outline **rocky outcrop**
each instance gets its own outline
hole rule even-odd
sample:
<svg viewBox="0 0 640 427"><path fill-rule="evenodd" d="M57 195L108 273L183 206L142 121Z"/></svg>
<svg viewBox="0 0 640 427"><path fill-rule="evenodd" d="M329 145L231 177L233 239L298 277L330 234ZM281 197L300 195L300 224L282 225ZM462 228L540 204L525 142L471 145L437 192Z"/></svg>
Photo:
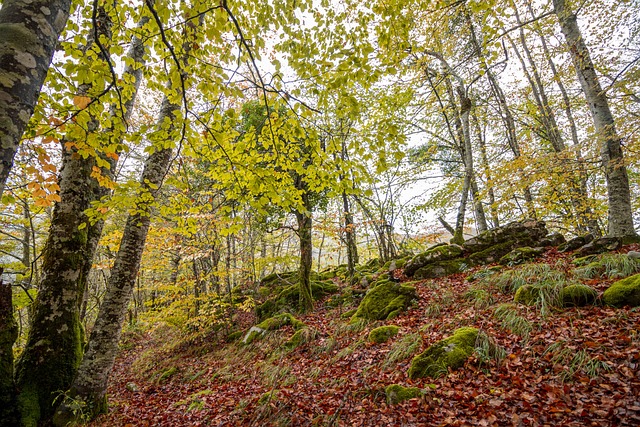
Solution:
<svg viewBox="0 0 640 427"><path fill-rule="evenodd" d="M547 236L548 232L544 222L535 220L524 220L486 231L464 242L461 246L453 244L435 246L424 252L413 257L404 267L404 274L417 280L441 277L461 272L472 266L484 265L496 262L517 248L529 247L536 248L545 246L549 243L560 241L561 236L554 236L548 241L543 241ZM533 254L541 254L542 250L529 248L529 251L522 250L519 254L514 255L514 263L520 262Z"/></svg>

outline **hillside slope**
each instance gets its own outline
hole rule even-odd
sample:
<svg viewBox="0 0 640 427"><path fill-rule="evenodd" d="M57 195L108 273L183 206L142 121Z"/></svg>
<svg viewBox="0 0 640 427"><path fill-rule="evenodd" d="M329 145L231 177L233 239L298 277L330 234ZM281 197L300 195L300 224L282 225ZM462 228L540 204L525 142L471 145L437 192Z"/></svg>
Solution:
<svg viewBox="0 0 640 427"><path fill-rule="evenodd" d="M350 321L341 314L358 306L356 300L331 308L331 296L318 302L313 313L295 316L308 326L299 346L285 345L295 331L287 325L248 345L211 338L184 340L180 331L167 325L159 325L150 332L127 334L109 388L111 412L90 425L95 426L267 426L383 426L441 425L464 426L523 426L552 425L635 426L640 424L640 309L600 306L541 309L541 305L513 304L513 289L499 284L521 273L520 279L530 280L542 263L575 279L577 272L570 256L550 250L537 260L538 266L479 268L439 279L414 282L419 299L395 319L375 322ZM464 325L478 328L485 339L476 341L476 351L462 368L434 378L409 379L407 373L412 357ZM393 384L419 388L418 396L393 405L384 389ZM398 325L398 334L377 345L367 339L371 330L382 325ZM579 279L601 293L615 280L616 271L606 271L600 277ZM257 321L248 314L242 321L245 330ZM637 245L623 247L620 252L639 249Z"/></svg>

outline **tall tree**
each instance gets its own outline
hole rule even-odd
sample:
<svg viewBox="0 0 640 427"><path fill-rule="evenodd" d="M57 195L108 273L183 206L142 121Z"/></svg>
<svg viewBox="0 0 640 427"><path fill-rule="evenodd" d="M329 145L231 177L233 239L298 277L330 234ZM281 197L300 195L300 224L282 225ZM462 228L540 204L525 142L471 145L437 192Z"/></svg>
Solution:
<svg viewBox="0 0 640 427"><path fill-rule="evenodd" d="M633 222L629 182L623 154L621 139L616 131L614 119L610 109L607 97L601 86L588 48L577 23L577 17L565 0L553 0L554 10L568 46L570 55L579 81L588 104L595 127L597 140L600 147L601 162L605 172L609 210L608 219L608 236L619 237L636 235Z"/></svg>
<svg viewBox="0 0 640 427"><path fill-rule="evenodd" d="M71 0L36 0L32 1L14 0L5 0L0 10L0 188L0 197L4 191L5 185L13 164L13 160L24 132L33 112L48 71L59 37L69 17Z"/></svg>

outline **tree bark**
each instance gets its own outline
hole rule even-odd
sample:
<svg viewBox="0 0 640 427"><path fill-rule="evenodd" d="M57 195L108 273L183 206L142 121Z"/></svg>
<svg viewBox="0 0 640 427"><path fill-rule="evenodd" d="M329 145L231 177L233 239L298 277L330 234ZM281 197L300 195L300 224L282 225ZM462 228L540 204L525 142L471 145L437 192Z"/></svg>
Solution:
<svg viewBox="0 0 640 427"><path fill-rule="evenodd" d="M12 300L12 289L10 283L4 284L2 279L3 269L4 268L0 267L0 426L10 426L19 425L16 396L16 391L13 373L14 369L13 346L18 336L18 326L14 318Z"/></svg>
<svg viewBox="0 0 640 427"><path fill-rule="evenodd" d="M0 197L3 192L13 164L13 160L26 127L32 115L51 62L58 38L65 26L69 15L71 0L5 0L0 11Z"/></svg>
<svg viewBox="0 0 640 427"><path fill-rule="evenodd" d="M106 294L90 337L87 351L83 359L69 393L69 398L64 401L56 411L53 424L63 426L82 415L74 407L74 401L84 402L82 412L92 418L101 413L106 412L106 390L108 377L112 369L127 308L131 298L150 224L151 206L155 199L170 165L173 148L159 149L149 156L145 164L140 182L140 192L137 213L129 215L124 230L119 250L108 282ZM166 98L163 100L157 126L170 136L175 135L175 112L180 108Z"/></svg>
<svg viewBox="0 0 640 427"><path fill-rule="evenodd" d="M616 130L613 116L610 109L606 94L601 87L587 46L583 38L577 23L577 17L566 4L564 0L553 0L554 10L568 46L570 55L594 122L598 142L600 146L601 161L604 169L607 186L609 217L608 235L614 237L620 237L636 235L633 222L629 182L622 149L621 139Z"/></svg>
<svg viewBox="0 0 640 427"><path fill-rule="evenodd" d="M358 263L358 255L353 216L347 194L343 191L342 195L344 218L344 236L347 252L347 264L349 277L353 277L355 273L355 268Z"/></svg>

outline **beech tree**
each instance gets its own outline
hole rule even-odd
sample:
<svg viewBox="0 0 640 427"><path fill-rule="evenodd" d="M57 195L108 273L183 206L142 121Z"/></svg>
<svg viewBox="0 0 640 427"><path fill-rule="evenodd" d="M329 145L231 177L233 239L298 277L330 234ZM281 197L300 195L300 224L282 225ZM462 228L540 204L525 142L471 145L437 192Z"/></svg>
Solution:
<svg viewBox="0 0 640 427"><path fill-rule="evenodd" d="M19 0L8 0L3 2L0 11L0 93L0 197L4 191L5 185L13 164L14 157L37 102L41 88L44 82L60 35L67 22L72 0L41 0L26 2Z"/></svg>

